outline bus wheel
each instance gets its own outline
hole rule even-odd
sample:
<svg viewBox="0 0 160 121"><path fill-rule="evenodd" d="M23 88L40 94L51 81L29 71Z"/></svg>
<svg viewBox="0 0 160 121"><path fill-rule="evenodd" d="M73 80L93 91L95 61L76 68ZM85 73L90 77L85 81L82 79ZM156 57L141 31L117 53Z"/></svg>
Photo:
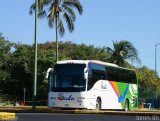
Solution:
<svg viewBox="0 0 160 121"><path fill-rule="evenodd" d="M97 98L96 103L96 110L101 110L101 99L99 98Z"/></svg>
<svg viewBox="0 0 160 121"><path fill-rule="evenodd" d="M125 111L129 111L129 101L130 100L126 99L125 104Z"/></svg>

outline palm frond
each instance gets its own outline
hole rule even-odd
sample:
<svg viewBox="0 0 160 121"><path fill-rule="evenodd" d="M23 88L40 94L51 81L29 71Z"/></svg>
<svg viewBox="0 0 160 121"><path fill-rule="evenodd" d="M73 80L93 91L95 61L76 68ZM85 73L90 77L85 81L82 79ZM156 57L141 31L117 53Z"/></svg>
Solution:
<svg viewBox="0 0 160 121"><path fill-rule="evenodd" d="M34 10L35 10L36 6L36 3L33 3L30 7L29 14L32 15Z"/></svg>
<svg viewBox="0 0 160 121"><path fill-rule="evenodd" d="M129 63L125 60L131 60L132 62L134 61L140 63L141 63L140 59L138 57L138 52L136 48L134 47L132 43L126 40L122 40L118 42L116 41L114 42L113 40L113 49L114 47L113 51L112 49L109 50L112 55L111 58L111 60L117 64L122 66L127 64Z"/></svg>
<svg viewBox="0 0 160 121"><path fill-rule="evenodd" d="M39 0L39 9L41 9L42 11L43 7L45 7L49 5L54 2L54 0ZM41 8L42 8L42 9Z"/></svg>
<svg viewBox="0 0 160 121"><path fill-rule="evenodd" d="M76 15L74 11L75 8L79 13L80 14L82 14L83 10L83 7L79 1L80 0L38 0L39 4L38 5L39 10L38 12L38 16L39 18L43 18L47 16L48 20L48 24L51 29L54 25L55 23L55 19L57 16L58 20L58 29L60 36L63 36L65 31L62 19L60 17L64 16L65 21L67 24L69 30L71 33L74 29L74 23L76 19ZM30 10L29 13L32 14L34 10L35 12L36 7L36 3L34 3L30 6ZM61 14L62 16L60 16Z"/></svg>
<svg viewBox="0 0 160 121"><path fill-rule="evenodd" d="M51 28L53 28L54 23L53 22L50 18L48 21L48 26Z"/></svg>
<svg viewBox="0 0 160 121"><path fill-rule="evenodd" d="M72 32L74 29L74 24L72 18L66 13L64 13L64 17L65 19L70 32Z"/></svg>
<svg viewBox="0 0 160 121"><path fill-rule="evenodd" d="M114 55L114 50L109 47L106 48L106 49L108 53L112 55L113 53Z"/></svg>
<svg viewBox="0 0 160 121"><path fill-rule="evenodd" d="M40 12L39 11L38 16L39 18L43 18L47 16L47 14L45 10L44 10Z"/></svg>
<svg viewBox="0 0 160 121"><path fill-rule="evenodd" d="M67 6L73 7L77 9L80 15L83 13L83 7L79 1L80 0L64 0L64 4L69 5Z"/></svg>
<svg viewBox="0 0 160 121"><path fill-rule="evenodd" d="M67 5L62 5L62 9L63 8L66 13L67 11L67 15L68 13L72 18L73 22L74 21L76 20L76 16L73 10L74 9L72 9Z"/></svg>
<svg viewBox="0 0 160 121"><path fill-rule="evenodd" d="M45 11L43 10L45 6L49 5L51 2L51 0L39 0L38 2L38 6L39 12ZM36 3L34 2L30 7L29 14L33 14L33 10L34 12L36 8Z"/></svg>
<svg viewBox="0 0 160 121"><path fill-rule="evenodd" d="M58 21L58 31L61 37L64 35L65 31L64 26L62 21L61 16L59 16Z"/></svg>
<svg viewBox="0 0 160 121"><path fill-rule="evenodd" d="M55 9L55 7L51 7L53 8L50 8L50 12L48 16L49 22L48 23L49 27L53 28L51 27L53 27L55 17L57 17Z"/></svg>

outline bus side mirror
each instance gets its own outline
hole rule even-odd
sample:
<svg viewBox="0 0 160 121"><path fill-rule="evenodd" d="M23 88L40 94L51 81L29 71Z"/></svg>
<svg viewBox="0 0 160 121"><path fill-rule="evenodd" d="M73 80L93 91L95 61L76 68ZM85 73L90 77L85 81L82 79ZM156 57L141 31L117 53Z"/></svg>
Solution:
<svg viewBox="0 0 160 121"><path fill-rule="evenodd" d="M87 76L88 72L87 74L88 70L86 68L84 71L84 79L87 79Z"/></svg>
<svg viewBox="0 0 160 121"><path fill-rule="evenodd" d="M53 68L49 68L47 71L47 72L45 76L45 80L48 80L50 72L53 72L55 70Z"/></svg>

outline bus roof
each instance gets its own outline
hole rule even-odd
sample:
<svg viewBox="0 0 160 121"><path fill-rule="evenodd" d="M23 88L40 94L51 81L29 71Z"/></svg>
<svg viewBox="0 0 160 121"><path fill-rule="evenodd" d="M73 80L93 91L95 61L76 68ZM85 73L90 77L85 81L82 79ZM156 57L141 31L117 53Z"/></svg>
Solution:
<svg viewBox="0 0 160 121"><path fill-rule="evenodd" d="M62 61L59 61L55 63L58 64L86 64L90 63L103 65L107 66L114 67L122 69L130 70L131 71L136 71L134 69L124 68L126 67L121 67L115 64L101 61L97 60L66 60Z"/></svg>
<svg viewBox="0 0 160 121"><path fill-rule="evenodd" d="M100 61L96 60L65 60L63 61L58 61L57 64L66 64L71 63L75 64L73 63L78 64L86 64L91 63L105 65L107 66L118 67L118 65L110 63Z"/></svg>

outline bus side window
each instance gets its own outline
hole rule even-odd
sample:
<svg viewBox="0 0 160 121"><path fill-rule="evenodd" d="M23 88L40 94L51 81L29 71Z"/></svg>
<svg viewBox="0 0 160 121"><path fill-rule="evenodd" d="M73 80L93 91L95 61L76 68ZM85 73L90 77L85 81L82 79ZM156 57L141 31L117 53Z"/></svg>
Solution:
<svg viewBox="0 0 160 121"><path fill-rule="evenodd" d="M53 88L57 87L57 83L58 84L56 80L57 80L57 76L55 71L54 71L50 73L49 76L49 91L53 91Z"/></svg>
<svg viewBox="0 0 160 121"><path fill-rule="evenodd" d="M94 85L97 81L102 80L106 80L106 75L105 71L92 69L90 73L89 71L89 74L88 79L89 77L88 86L88 90L90 90Z"/></svg>
<svg viewBox="0 0 160 121"><path fill-rule="evenodd" d="M105 70L106 68L107 80L112 81L119 81L120 79L119 80L120 76L119 78L119 72L117 68L111 67L106 67Z"/></svg>
<svg viewBox="0 0 160 121"><path fill-rule="evenodd" d="M105 80L106 78L106 76L105 71L96 70L92 69L92 76L93 80L97 81L100 80Z"/></svg>
<svg viewBox="0 0 160 121"><path fill-rule="evenodd" d="M133 84L137 84L136 73L133 71L131 71L131 74L130 74L132 78L131 79L131 83Z"/></svg>
<svg viewBox="0 0 160 121"><path fill-rule="evenodd" d="M136 84L136 75L134 71L124 69L120 69L120 81L125 83L129 83Z"/></svg>

